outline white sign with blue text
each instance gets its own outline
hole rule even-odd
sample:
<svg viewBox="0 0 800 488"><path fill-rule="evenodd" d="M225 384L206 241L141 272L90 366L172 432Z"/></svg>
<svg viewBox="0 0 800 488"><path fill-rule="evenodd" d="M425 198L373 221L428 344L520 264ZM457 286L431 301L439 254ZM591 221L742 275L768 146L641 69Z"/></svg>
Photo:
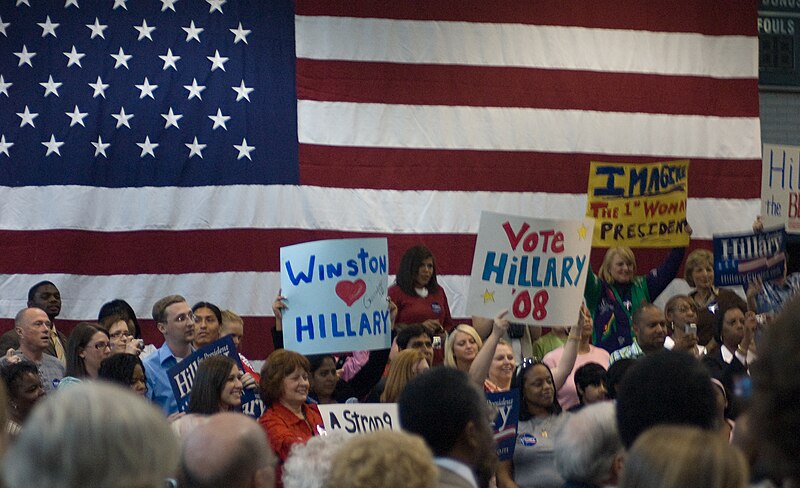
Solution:
<svg viewBox="0 0 800 488"><path fill-rule="evenodd" d="M388 243L384 238L315 241L281 248L281 288L287 307L283 312L284 348L304 354L315 354L390 348L391 340L391 324L387 301L388 269Z"/></svg>
<svg viewBox="0 0 800 488"><path fill-rule="evenodd" d="M541 326L570 326L574 324L582 301L592 242L594 220L589 218L578 220L549 220L486 212L482 212L473 263L467 308L471 314L484 317L494 317L500 310L507 309L509 321Z"/></svg>

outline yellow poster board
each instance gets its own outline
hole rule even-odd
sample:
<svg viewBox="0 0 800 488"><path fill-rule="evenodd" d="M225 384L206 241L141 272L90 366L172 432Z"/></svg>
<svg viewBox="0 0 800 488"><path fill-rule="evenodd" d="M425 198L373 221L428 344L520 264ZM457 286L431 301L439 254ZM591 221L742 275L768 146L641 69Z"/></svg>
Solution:
<svg viewBox="0 0 800 488"><path fill-rule="evenodd" d="M679 247L689 245L689 236L686 230L686 207L688 192L688 180L689 160L673 161L641 164L592 162L590 168L586 216L595 219L593 246L598 247L626 246L631 247Z"/></svg>

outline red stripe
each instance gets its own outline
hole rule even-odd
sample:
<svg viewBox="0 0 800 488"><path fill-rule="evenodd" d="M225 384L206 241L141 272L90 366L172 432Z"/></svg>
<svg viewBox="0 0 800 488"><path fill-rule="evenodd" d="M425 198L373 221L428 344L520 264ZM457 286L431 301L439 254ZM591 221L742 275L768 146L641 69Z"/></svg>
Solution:
<svg viewBox="0 0 800 488"><path fill-rule="evenodd" d="M325 101L425 105L447 105L591 110L595 111L634 112L734 117L759 117L758 79L720 79L705 77L638 74L499 67L432 65L409 65L393 63L370 63L297 59L297 94L299 99Z"/></svg>
<svg viewBox="0 0 800 488"><path fill-rule="evenodd" d="M756 25L758 2L747 0L732 1L728 0L675 0L667 2L644 2L640 0L603 0L568 2L553 0L531 2L526 5L516 0L405 0L401 1L381 0L350 0L343 2L322 2L315 0L297 0L295 10L298 15L321 16L337 16L415 20L431 20L576 26L590 28L628 29L670 32L694 32L710 35L738 35L757 36Z"/></svg>
<svg viewBox="0 0 800 488"><path fill-rule="evenodd" d="M186 231L98 232L67 230L39 231L0 231L5 253L0 273L31 274L61 273L83 275L210 273L244 271L280 271L279 257L280 247L313 240L366 237L388 237L390 273L395 273L402 254L411 246L421 244L428 246L437 258L437 273L451 275L470 275L476 239L476 234L403 234L391 235L333 231L232 229L228 230ZM47 252L29 243L47 241ZM641 250L645 255L651 251ZM7 263L21 263L16 266Z"/></svg>
<svg viewBox="0 0 800 488"><path fill-rule="evenodd" d="M566 193L586 193L590 161L647 162L681 159L631 156L497 151L429 150L384 148L340 147L301 144L299 151L302 184L322 186L333 185L350 188L388 188L401 190L508 191ZM726 198L760 198L760 187L752 182L760 181L761 160L692 159L690 163L689 193L691 197Z"/></svg>
<svg viewBox="0 0 800 488"><path fill-rule="evenodd" d="M476 236L455 234L375 234L360 232L284 229L229 229L225 230L179 231L100 232L68 230L30 231L0 231L0 240L3 244L3 259L0 263L0 274L38 274L59 273L87 275L155 274L208 273L246 271L280 271L279 247L314 240L365 237L387 237L389 242L390 272L394 273L401 256L407 248L421 243L429 246L438 257L440 268L451 274L469 274ZM40 245L30 245L35 242L46 243L46 253Z"/></svg>

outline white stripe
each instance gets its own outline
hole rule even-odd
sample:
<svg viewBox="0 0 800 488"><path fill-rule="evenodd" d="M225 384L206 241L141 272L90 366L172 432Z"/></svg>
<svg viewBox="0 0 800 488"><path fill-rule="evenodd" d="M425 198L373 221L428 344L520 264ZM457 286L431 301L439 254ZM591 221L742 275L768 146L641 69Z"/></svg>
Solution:
<svg viewBox="0 0 800 488"><path fill-rule="evenodd" d="M494 24L463 22L369 19L361 18L296 16L296 53L298 58L424 64L445 64L524 67L535 68L703 76L722 78L756 78L758 74L757 52L758 40L755 36L709 36L697 34L514 24Z"/></svg>
<svg viewBox="0 0 800 488"><path fill-rule="evenodd" d="M280 272L221 272L223 273L159 274L92 276L54 273L43 275L0 275L0 317L12 317L26 305L28 289L35 283L45 279L54 282L61 292L63 304L59 318L69 320L96 320L101 306L112 299L121 298L127 300L140 318L151 318L152 305L162 297L173 294L183 295L191 305L199 301L209 301L223 308L229 308L241 315L254 316L272 316L271 305L280 287Z"/></svg>
<svg viewBox="0 0 800 488"><path fill-rule="evenodd" d="M0 212L0 230L47 230L52 228L93 231L182 230L213 230L239 228L274 229L311 229L404 234L477 234L481 210L554 219L573 219L585 216L587 195L576 194L502 192L407 191L329 188L302 186L241 186L174 188L153 187L116 189L69 186L46 186L42 187L0 187L0 200L5 208L14 208L15 212ZM690 198L687 206L688 218L695 231L694 238L710 239L712 234L747 230L760 209L758 199L732 199ZM219 205L223 201L228 201L235 194L235 204ZM58 202L53 205L42 205L41 202Z"/></svg>
<svg viewBox="0 0 800 488"><path fill-rule="evenodd" d="M17 312L26 306L28 288L35 283L46 279L55 283L61 292L63 303L59 318L66 320L96 320L101 306L112 299L121 298L129 302L139 318L151 318L151 306L162 297L173 294L182 294L190 305L200 301L208 301L217 305L222 309L230 309L243 316L273 316L271 305L280 287L280 274L276 272L223 272L223 273L164 275L128 275L90 276L66 274L26 275L0 275L0 317L13 318ZM437 278L445 290L453 317L466 317L466 299L469 287L469 276L453 275L442 275ZM394 283L394 276L390 276L389 283Z"/></svg>
<svg viewBox="0 0 800 488"><path fill-rule="evenodd" d="M18 311L26 306L27 291L33 284L46 279L55 283L61 292L63 304L59 319L95 321L101 306L106 302L116 298L122 298L129 302L139 318L151 319L151 306L161 297L177 293L183 295L190 305L202 301L208 301L217 305L222 309L230 309L240 315L255 317L273 316L270 306L280 287L280 277L278 272L221 273L170 275L130 275L90 276L59 274L35 275L0 275L0 296L4 297L0 302L0 318L13 318ZM470 277L465 275L438 275L438 282L444 288L453 318L469 318L466 309ZM670 287L666 298L678 293L686 293L689 288L684 280L676 280ZM389 283L394 283L394 276L390 276ZM741 294L741 286L734 289Z"/></svg>
<svg viewBox="0 0 800 488"><path fill-rule="evenodd" d="M660 157L693 158L760 159L760 122L758 117L726 117L526 108L406 105L298 100L298 138L301 143L336 146L468 150L496 150L652 156Z"/></svg>

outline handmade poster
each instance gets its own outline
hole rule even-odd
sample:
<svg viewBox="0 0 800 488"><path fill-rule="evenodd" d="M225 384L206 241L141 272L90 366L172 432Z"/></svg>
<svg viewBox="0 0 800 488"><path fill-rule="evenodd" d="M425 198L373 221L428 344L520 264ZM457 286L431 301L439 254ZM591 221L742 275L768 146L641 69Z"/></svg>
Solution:
<svg viewBox="0 0 800 488"><path fill-rule="evenodd" d="M688 178L689 160L639 164L591 162L586 215L596 220L593 243L595 247L613 247L617 246L640 247L679 247L689 245L689 236L686 230L686 207L688 192Z"/></svg>
<svg viewBox="0 0 800 488"><path fill-rule="evenodd" d="M284 347L302 354L315 354L390 348L391 342L391 323L387 299L388 275L388 247L386 238L315 241L281 248L281 288L287 307L283 312Z"/></svg>
<svg viewBox="0 0 800 488"><path fill-rule="evenodd" d="M243 367L231 335L227 335L212 343L199 349L168 370L168 374L174 395L177 401L179 412L185 412L189 402L190 395L197 369L201 361L208 357L219 355L225 355L231 358L242 372ZM258 393L251 389L242 389L241 404L237 410L257 419L266 409Z"/></svg>
<svg viewBox="0 0 800 488"><path fill-rule="evenodd" d="M467 306L468 313L483 317L494 317L505 308L509 311L507 318L512 322L532 325L564 327L574 325L582 302L585 282L588 271L594 221L590 219L576 220L550 220L483 212L474 254Z"/></svg>
<svg viewBox="0 0 800 488"><path fill-rule="evenodd" d="M785 226L786 232L793 234L800 233L800 146L771 145L765 144L762 151L761 208L761 214L765 227L772 227Z"/></svg>
<svg viewBox="0 0 800 488"><path fill-rule="evenodd" d="M354 403L350 404L318 404L319 409L322 416L326 432L341 431L351 434L358 434L381 430L400 430L398 408L396 403Z"/></svg>
<svg viewBox="0 0 800 488"><path fill-rule="evenodd" d="M520 404L520 393L516 388L506 392L490 393L486 393L486 397L489 404L493 407L497 409L497 415L493 423L494 438L496 443L497 454L500 461L511 460L513 457L519 416Z"/></svg>
<svg viewBox="0 0 800 488"><path fill-rule="evenodd" d="M713 235L714 257L714 286L723 286L742 285L747 287L748 283L756 277L766 281L783 276L786 259L786 232L782 226L755 233Z"/></svg>

